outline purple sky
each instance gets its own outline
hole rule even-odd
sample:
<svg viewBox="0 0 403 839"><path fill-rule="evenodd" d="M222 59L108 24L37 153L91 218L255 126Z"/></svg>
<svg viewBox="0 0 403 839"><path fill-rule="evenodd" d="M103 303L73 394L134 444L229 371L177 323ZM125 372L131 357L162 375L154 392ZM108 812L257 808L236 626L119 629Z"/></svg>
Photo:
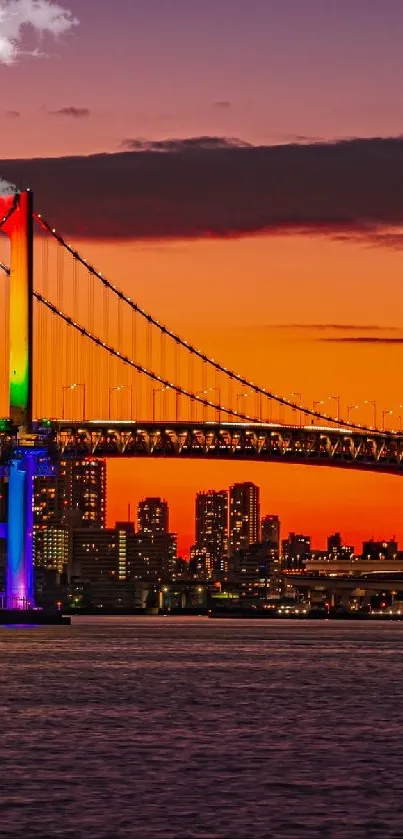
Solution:
<svg viewBox="0 0 403 839"><path fill-rule="evenodd" d="M49 58L38 60L24 58L14 67L0 66L2 97L2 157L117 150L124 138L182 136L205 134L234 135L253 142L276 142L301 137L322 137L394 135L402 132L403 0L339 0L335 3L316 0L138 0L65 0L65 5L80 19L80 25L57 43L46 39L44 46ZM79 119L48 114L66 107L89 108L90 116ZM10 110L20 111L22 118L4 116Z"/></svg>

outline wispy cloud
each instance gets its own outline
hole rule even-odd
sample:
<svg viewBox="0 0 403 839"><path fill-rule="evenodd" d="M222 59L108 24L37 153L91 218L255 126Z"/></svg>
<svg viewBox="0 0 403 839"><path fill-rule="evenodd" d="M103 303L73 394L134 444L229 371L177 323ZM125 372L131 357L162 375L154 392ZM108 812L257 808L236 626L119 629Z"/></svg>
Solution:
<svg viewBox="0 0 403 839"><path fill-rule="evenodd" d="M21 112L17 110L10 110L6 111L6 116L10 119L17 119L21 117Z"/></svg>
<svg viewBox="0 0 403 839"><path fill-rule="evenodd" d="M221 110L227 110L231 108L232 107L232 103L230 101L226 100L220 100L213 103L213 107L216 109Z"/></svg>
<svg viewBox="0 0 403 839"><path fill-rule="evenodd" d="M363 345L373 344L394 345L399 344L403 345L403 337L397 337L375 336L359 336L337 337L328 337L318 339L322 342L330 343L355 344L365 344Z"/></svg>
<svg viewBox="0 0 403 839"><path fill-rule="evenodd" d="M90 113L89 108L70 106L55 110L48 112L53 116L71 117L75 119L80 119L89 117Z"/></svg>
<svg viewBox="0 0 403 839"><path fill-rule="evenodd" d="M378 331L383 332L388 331L398 331L399 327L393 326L389 327L385 327L377 325L371 325L326 323L314 323L310 324L296 323L292 323L288 324L277 324L269 328L286 329L296 329L312 331L328 331L357 332ZM339 340L339 338L332 338L328 340Z"/></svg>
<svg viewBox="0 0 403 839"><path fill-rule="evenodd" d="M0 0L0 63L8 65L14 64L20 55L26 53L22 47L22 40L25 28L30 26L36 33L39 38L45 33L49 33L56 37L60 36L79 23L70 11L51 0ZM37 48L29 55L40 56L41 52Z"/></svg>

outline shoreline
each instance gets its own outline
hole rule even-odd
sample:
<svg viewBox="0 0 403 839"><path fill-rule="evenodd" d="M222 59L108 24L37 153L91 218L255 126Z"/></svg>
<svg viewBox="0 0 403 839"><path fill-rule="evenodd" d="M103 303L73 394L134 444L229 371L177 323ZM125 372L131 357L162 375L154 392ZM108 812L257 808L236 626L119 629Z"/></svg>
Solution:
<svg viewBox="0 0 403 839"><path fill-rule="evenodd" d="M115 610L93 609L91 610L63 611L63 615L70 618L81 617L95 617L100 618L104 617L159 618L179 618L191 617L198 618L205 617L212 620L269 620L303 622L322 621L377 622L403 622L403 615L393 614L350 613L346 612L335 613L317 612L308 613L304 615L282 614L265 610L243 610L227 612L223 611L215 612L203 609L197 610L175 610L169 612L153 610Z"/></svg>

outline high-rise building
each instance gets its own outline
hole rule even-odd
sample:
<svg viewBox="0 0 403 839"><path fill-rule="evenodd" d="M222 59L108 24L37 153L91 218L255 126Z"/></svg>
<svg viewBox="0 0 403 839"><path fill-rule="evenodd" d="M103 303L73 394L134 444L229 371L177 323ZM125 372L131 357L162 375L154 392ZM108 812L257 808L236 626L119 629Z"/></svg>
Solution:
<svg viewBox="0 0 403 839"><path fill-rule="evenodd" d="M118 577L120 580L124 580L129 576L130 568L130 547L131 539L135 534L135 528L133 522L116 522L115 529L117 536L118 568Z"/></svg>
<svg viewBox="0 0 403 839"><path fill-rule="evenodd" d="M135 605L134 592L128 579L128 569L127 542L132 536L125 529L89 528L74 529L72 534L74 563L74 584L82 587L84 604L92 607L114 608L131 608Z"/></svg>
<svg viewBox="0 0 403 839"><path fill-rule="evenodd" d="M223 560L227 555L228 551L228 490L215 491L209 490L205 492L200 492L196 495L195 514L195 546L196 552L200 552L209 557L208 564L211 565L211 570L220 568Z"/></svg>
<svg viewBox="0 0 403 839"><path fill-rule="evenodd" d="M238 550L246 548L250 545L258 542L260 535L260 492L259 487L254 484L249 482L237 483L230 487L229 520L229 535L230 555L233 556Z"/></svg>
<svg viewBox="0 0 403 839"><path fill-rule="evenodd" d="M59 572L60 574L66 572L68 568L71 555L71 540L68 528L64 526L52 525L44 528L41 532L42 552L42 563L40 567Z"/></svg>
<svg viewBox="0 0 403 839"><path fill-rule="evenodd" d="M270 543L273 548L279 550L280 544L280 518L276 515L266 515L262 518L261 525L261 541Z"/></svg>
<svg viewBox="0 0 403 839"><path fill-rule="evenodd" d="M327 540L327 551L329 555L337 557L339 555L340 549L342 546L342 538L340 532L336 532L328 537Z"/></svg>
<svg viewBox="0 0 403 839"><path fill-rule="evenodd" d="M199 578L211 578L214 568L212 558L207 548L205 547L198 547L197 545L193 545L190 549L189 574L194 577Z"/></svg>
<svg viewBox="0 0 403 839"><path fill-rule="evenodd" d="M289 535L288 539L282 541L282 562L284 570L299 571L304 569L306 561L311 558L311 537L300 534L296 534L292 532Z"/></svg>
<svg viewBox="0 0 403 839"><path fill-rule="evenodd" d="M141 533L155 536L168 533L169 529L169 510L167 502L158 497L148 497L139 502L138 509L138 529Z"/></svg>
<svg viewBox="0 0 403 839"><path fill-rule="evenodd" d="M83 527L97 527L104 528L106 524L106 460L86 458L78 461L62 461L59 468L58 482L63 504L63 517L69 511L77 512L80 516Z"/></svg>
<svg viewBox="0 0 403 839"><path fill-rule="evenodd" d="M177 552L177 535L170 533L152 535L141 531L127 537L128 563L128 575L131 580L142 579L169 579L175 571Z"/></svg>
<svg viewBox="0 0 403 839"><path fill-rule="evenodd" d="M80 528L73 531L73 555L76 575L86 582L96 582L105 578L119 578L118 536L116 529L98 529Z"/></svg>
<svg viewBox="0 0 403 839"><path fill-rule="evenodd" d="M61 563L53 561L51 552L55 537L55 528L59 533L59 548L62 542L61 529L86 528L105 528L106 522L106 460L87 458L81 460L61 461L55 475L35 478L34 491L34 559L36 568L54 568ZM52 529L52 535L46 535L48 529Z"/></svg>
<svg viewBox="0 0 403 839"><path fill-rule="evenodd" d="M81 460L61 461L55 475L35 478L34 507L35 523L43 525L52 524L64 524L68 514L75 513L81 527L92 526L104 528L106 523L106 460L87 458Z"/></svg>
<svg viewBox="0 0 403 839"><path fill-rule="evenodd" d="M177 535L169 533L169 508L167 502L159 497L147 497L138 504L138 532L130 538L130 575L131 579L148 578L156 579L169 577L174 571L177 553Z"/></svg>

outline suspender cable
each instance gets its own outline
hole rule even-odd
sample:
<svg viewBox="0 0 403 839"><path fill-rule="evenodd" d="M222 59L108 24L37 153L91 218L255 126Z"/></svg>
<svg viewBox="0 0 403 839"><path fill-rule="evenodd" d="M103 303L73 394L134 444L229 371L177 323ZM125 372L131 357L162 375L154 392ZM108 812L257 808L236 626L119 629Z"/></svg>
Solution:
<svg viewBox="0 0 403 839"><path fill-rule="evenodd" d="M91 333L87 329L60 310L52 303L39 293L34 291L35 298L55 315L60 318L82 336L87 338L111 356L128 365L142 374L161 387L165 387L177 393L186 397L196 404L200 404L214 410L219 410L238 419L259 424L259 420L225 406L219 405L215 402L206 399L201 395L190 392L186 389L165 379L158 375L153 371L146 368L121 353L112 346L102 341L95 335Z"/></svg>

